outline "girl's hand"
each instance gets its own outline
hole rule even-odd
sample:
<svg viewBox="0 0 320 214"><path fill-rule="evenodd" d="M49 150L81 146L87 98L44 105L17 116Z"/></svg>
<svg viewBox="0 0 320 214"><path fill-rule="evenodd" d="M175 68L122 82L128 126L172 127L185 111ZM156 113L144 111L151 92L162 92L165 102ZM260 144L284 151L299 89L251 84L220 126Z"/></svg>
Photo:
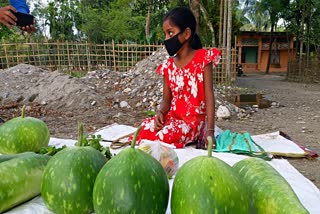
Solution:
<svg viewBox="0 0 320 214"><path fill-rule="evenodd" d="M155 120L155 130L157 131L161 130L164 126L164 114L163 112L159 110L156 115Z"/></svg>
<svg viewBox="0 0 320 214"><path fill-rule="evenodd" d="M16 25L16 21L17 19L15 15L11 11L16 12L16 9L14 7L10 6L0 7L0 22L9 28L13 27L12 26L12 25Z"/></svg>
<svg viewBox="0 0 320 214"><path fill-rule="evenodd" d="M216 144L215 138L214 135L214 130L210 129L211 130L207 130L205 136L204 135L204 140L206 148L208 147L208 142L207 137L210 136L211 136L213 143L213 150L215 148Z"/></svg>

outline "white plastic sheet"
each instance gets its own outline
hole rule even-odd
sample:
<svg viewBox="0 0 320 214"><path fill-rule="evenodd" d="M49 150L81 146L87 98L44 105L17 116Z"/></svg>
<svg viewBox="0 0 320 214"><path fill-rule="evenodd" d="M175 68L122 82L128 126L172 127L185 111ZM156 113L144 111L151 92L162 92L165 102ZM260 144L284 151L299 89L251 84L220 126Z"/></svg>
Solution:
<svg viewBox="0 0 320 214"><path fill-rule="evenodd" d="M277 154L284 154L301 155L305 155L305 152L296 144L282 136L281 136L279 131L275 132L269 133L266 134L256 135L251 136L254 141L259 145L267 152Z"/></svg>
<svg viewBox="0 0 320 214"><path fill-rule="evenodd" d="M287 160L281 159L274 159L268 163L275 168L289 183L297 195L301 202L311 214L320 214L320 191L314 184L295 169ZM7 214L52 214L45 206L41 196L39 196L7 212ZM99 131L103 138L110 140L118 139L122 133L129 133L135 130L135 128L129 126L117 125L109 126ZM179 163L180 167L186 162L194 157L207 155L207 151L195 149L191 147L187 147L184 149L175 149L179 158ZM224 161L231 166L237 162L248 157L246 156L227 153L213 153L214 156ZM63 145L74 146L76 140L52 138L50 140L50 145L54 145L59 147ZM170 188L171 190L174 178L169 180ZM117 154L122 150L111 150L111 152ZM167 214L171 214L169 203L168 205ZM103 142L105 146L109 145L111 143ZM118 131L113 134L113 128Z"/></svg>

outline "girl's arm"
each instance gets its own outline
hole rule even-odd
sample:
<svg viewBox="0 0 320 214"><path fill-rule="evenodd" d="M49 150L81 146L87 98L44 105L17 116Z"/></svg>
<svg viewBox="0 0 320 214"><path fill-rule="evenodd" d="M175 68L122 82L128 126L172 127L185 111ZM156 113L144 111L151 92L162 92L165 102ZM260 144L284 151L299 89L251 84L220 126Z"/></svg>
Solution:
<svg viewBox="0 0 320 214"><path fill-rule="evenodd" d="M164 124L164 115L166 115L170 109L171 102L172 98L172 95L171 90L165 78L164 77L163 88L163 99L160 105L160 107L156 115L155 120L155 126L156 130L159 130L163 128Z"/></svg>
<svg viewBox="0 0 320 214"><path fill-rule="evenodd" d="M214 133L215 125L215 102L213 86L213 72L212 63L210 63L204 67L204 83L205 99L206 105L207 123L206 132L204 135L204 139L206 146L207 144L207 136L211 136L213 140L214 145L215 143Z"/></svg>

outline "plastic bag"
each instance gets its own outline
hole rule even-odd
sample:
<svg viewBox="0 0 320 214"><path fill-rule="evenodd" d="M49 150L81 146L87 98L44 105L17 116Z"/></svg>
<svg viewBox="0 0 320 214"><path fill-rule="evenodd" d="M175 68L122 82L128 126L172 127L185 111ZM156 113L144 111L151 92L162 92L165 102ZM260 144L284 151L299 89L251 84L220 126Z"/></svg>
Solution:
<svg viewBox="0 0 320 214"><path fill-rule="evenodd" d="M143 151L151 155L157 160L158 160L164 169L169 179L176 173L179 167L179 159L176 152L174 151L174 147L168 144L162 143L164 142L157 141L141 140L141 142L138 148Z"/></svg>

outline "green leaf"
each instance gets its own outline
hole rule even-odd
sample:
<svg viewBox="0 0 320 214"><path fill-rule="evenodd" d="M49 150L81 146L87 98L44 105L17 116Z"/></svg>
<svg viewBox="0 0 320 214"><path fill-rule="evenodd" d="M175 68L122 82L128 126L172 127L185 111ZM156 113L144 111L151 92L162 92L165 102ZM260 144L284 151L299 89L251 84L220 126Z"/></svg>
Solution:
<svg viewBox="0 0 320 214"><path fill-rule="evenodd" d="M152 117L156 115L156 112L152 110L149 110L145 112L146 116L148 117Z"/></svg>

